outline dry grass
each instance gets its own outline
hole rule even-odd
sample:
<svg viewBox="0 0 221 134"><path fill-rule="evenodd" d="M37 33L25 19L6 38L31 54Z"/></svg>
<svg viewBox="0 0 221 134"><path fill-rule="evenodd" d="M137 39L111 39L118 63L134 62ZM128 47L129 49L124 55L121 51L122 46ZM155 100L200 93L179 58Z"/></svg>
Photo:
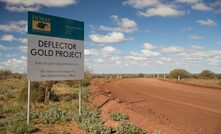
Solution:
<svg viewBox="0 0 221 134"><path fill-rule="evenodd" d="M182 80L182 82L193 84L198 85L207 86L212 87L216 87L221 88L221 80L215 79L184 79L186 80Z"/></svg>
<svg viewBox="0 0 221 134"><path fill-rule="evenodd" d="M54 85L52 89L57 95L65 94L70 93L77 93L77 89L73 87L67 85L63 83L59 83L55 85Z"/></svg>

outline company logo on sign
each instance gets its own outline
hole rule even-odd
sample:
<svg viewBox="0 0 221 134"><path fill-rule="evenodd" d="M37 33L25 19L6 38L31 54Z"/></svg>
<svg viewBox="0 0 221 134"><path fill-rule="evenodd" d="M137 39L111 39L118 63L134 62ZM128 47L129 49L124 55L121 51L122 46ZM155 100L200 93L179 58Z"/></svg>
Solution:
<svg viewBox="0 0 221 134"><path fill-rule="evenodd" d="M49 32L51 31L51 27L50 18L48 18L40 16L32 16L32 29L34 30L38 30L42 31Z"/></svg>

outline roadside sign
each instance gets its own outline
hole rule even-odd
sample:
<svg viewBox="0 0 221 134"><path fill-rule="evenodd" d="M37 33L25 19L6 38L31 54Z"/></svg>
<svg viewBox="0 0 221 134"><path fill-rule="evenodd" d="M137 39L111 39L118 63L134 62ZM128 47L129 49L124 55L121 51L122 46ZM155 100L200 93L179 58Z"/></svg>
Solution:
<svg viewBox="0 0 221 134"><path fill-rule="evenodd" d="M84 80L84 23L80 21L72 20L64 18L32 12L28 12L28 58L27 77L28 81L54 80Z"/></svg>

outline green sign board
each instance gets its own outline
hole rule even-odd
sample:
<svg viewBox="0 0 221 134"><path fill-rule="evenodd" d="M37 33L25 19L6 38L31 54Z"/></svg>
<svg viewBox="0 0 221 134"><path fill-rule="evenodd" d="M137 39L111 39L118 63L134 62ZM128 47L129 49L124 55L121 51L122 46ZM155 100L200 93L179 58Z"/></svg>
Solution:
<svg viewBox="0 0 221 134"><path fill-rule="evenodd" d="M59 17L48 15L38 13L34 12L28 12L28 34L43 35L45 36L58 37L71 39L82 40L83 42L84 38L84 23L80 21L73 20Z"/></svg>

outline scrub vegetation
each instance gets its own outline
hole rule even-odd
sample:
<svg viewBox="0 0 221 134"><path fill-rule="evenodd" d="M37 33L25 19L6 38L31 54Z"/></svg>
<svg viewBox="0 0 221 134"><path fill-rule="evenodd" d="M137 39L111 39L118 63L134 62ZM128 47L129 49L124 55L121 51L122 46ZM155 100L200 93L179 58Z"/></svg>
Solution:
<svg viewBox="0 0 221 134"><path fill-rule="evenodd" d="M26 74L21 74L13 73L8 70L0 70L0 129L0 133L5 133L9 131L16 134L20 134L29 133L33 132L38 131L38 124L42 124L52 126L55 124L62 124L71 122L73 119L73 115L78 113L78 91L79 81L58 81L36 82L31 82L31 107L30 120L31 124L29 125L26 124L27 116L27 85ZM88 86L90 85L91 77L88 70L88 72L85 72L85 79L82 83L82 106L83 108L87 107L88 103ZM66 131L63 133L67 133Z"/></svg>
<svg viewBox="0 0 221 134"><path fill-rule="evenodd" d="M58 81L36 82L31 82L31 111L30 120L31 124L29 125L26 124L26 120L27 114L26 115L27 103L27 82L25 74L12 73L11 71L7 70L0 70L0 133L12 132L17 134L24 133L29 133L39 131L38 126L40 124L51 126L58 124L62 124L69 123L73 121L77 123L81 129L87 132L91 132L97 134L110 134L114 133L119 134L129 133L134 134L139 134L148 133L128 122L128 116L123 113L112 113L110 119L112 120L121 122L120 126L116 128L109 127L104 125L102 120L100 117L100 109L89 109L88 104L89 100L88 99L89 92L88 88L93 78L104 78L108 79L119 78L117 79L130 78L156 77L163 78L164 75L168 79L175 79L179 76L181 77L181 81L193 84L203 85L215 87L221 87L221 74L217 74L213 72L208 70L204 70L198 74L192 74L187 71L183 69L174 69L168 74L146 74L142 73L138 74L112 74L96 75L92 75L90 71L85 71L85 79L82 83L82 97L83 99L82 106L84 110L81 115L78 115L78 91L79 81ZM62 133L69 133L67 129ZM161 132L156 131L155 134L159 133Z"/></svg>

